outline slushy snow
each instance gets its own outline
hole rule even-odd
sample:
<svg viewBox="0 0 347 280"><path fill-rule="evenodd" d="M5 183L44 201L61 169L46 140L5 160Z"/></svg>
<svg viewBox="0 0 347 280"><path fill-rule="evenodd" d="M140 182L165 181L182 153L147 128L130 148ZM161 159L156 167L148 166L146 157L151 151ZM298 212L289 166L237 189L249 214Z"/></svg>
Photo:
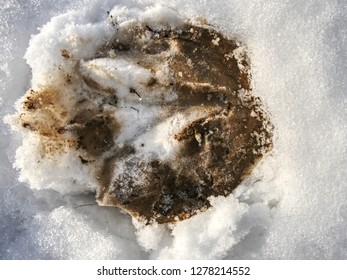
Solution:
<svg viewBox="0 0 347 280"><path fill-rule="evenodd" d="M2 118L15 112L15 103L31 85L50 80L49 74L57 69L50 67L57 51L72 46L78 51L71 53L86 58L110 35L109 24L102 21L109 10L109 19L115 23L134 20L139 15L154 26L169 23L173 25L179 24L185 19L206 20L222 33L239 38L247 45L251 63L253 94L262 98L276 128L273 151L260 162L246 181L231 196L211 198L211 208L187 220L171 225L144 225L117 209L96 206L94 196L87 193L92 188L83 166L67 157L58 164L67 171L63 178L56 175L54 165L47 165L44 169L36 167L37 162L27 160L35 154L34 140L27 139L22 146L21 132L11 132L8 124L1 123L0 195L2 199L0 210L0 258L5 259L217 259L347 259L347 194L346 190L347 150L347 77L345 68L347 55L347 8L344 1L288 1L272 0L268 1L250 0L246 1L220 0L209 2L204 0L187 2L179 0L169 4L160 0L106 1L61 1L54 3L42 0L14 1L10 0L0 7L1 60L0 77L1 92L0 101ZM125 61L115 67L123 69L130 67L133 75L146 79L146 73L140 73ZM105 73L105 66L98 72L100 80ZM89 62L82 66L87 72L91 66ZM169 120L180 125L180 119ZM37 80L31 82L32 74ZM104 63L101 59L94 64ZM13 170L13 165L21 170ZM126 79L135 78L128 75Z"/></svg>

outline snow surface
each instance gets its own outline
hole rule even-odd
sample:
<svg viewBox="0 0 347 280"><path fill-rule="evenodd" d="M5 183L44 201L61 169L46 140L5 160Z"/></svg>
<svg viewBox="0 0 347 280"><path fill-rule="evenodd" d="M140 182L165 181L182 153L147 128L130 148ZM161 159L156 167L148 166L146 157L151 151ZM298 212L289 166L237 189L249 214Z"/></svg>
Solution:
<svg viewBox="0 0 347 280"><path fill-rule="evenodd" d="M47 81L51 56L49 51L64 48L64 44L73 45L81 57L88 57L99 41L108 36L106 23L100 23L108 12L120 22L130 20L141 14L141 20L147 20L154 26L170 21L173 26L186 18L196 20L205 19L223 33L239 38L247 45L251 62L254 93L263 100L276 128L276 137L272 153L262 160L247 180L229 198L211 198L212 208L187 220L168 226L156 224L145 226L116 209L96 206L94 196L84 192L86 188L76 189L69 195L69 184L50 186L43 181L37 185L38 190L18 181L19 171L12 168L16 158L16 152L22 141L20 133L13 133L7 124L1 122L0 159L0 259L213 259L217 258L242 259L347 259L347 74L347 6L345 1L301 0L286 1L280 0L261 0L172 1L169 5L172 9L165 9L166 1L144 0L110 0L101 2L95 0L57 1L37 0L19 1L9 0L0 6L0 20L1 50L0 54L1 118L15 112L14 104L31 85L31 69L23 58L32 34L41 34L32 38L30 44L37 44L24 56L33 69L36 82ZM20 175L37 182L41 179L53 182L54 169L48 165L43 174L35 173L35 163L27 162L31 174ZM27 158L25 153L34 153L22 146L17 154L17 163ZM58 34L59 29L81 37L70 36L67 43L65 34ZM65 165L76 166L70 160L66 159ZM81 174L80 181L86 180Z"/></svg>

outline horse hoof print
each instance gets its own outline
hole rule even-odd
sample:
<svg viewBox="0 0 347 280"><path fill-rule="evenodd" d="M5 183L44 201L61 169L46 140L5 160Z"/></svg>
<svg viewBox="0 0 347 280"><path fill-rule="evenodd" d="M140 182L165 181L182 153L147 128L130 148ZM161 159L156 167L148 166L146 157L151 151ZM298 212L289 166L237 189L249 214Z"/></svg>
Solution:
<svg viewBox="0 0 347 280"><path fill-rule="evenodd" d="M35 82L23 98L17 120L24 131L36 136L39 142L40 157L46 161L59 161L60 156L68 154L76 159L76 170L87 170L86 176L96 192L96 201L101 205L119 207L132 216L145 222L169 223L186 219L209 208L209 196L229 195L250 173L259 160L272 149L272 126L260 99L252 94L250 63L245 46L239 41L223 35L205 22L193 23L185 20L172 22L155 22L145 19L118 22L112 12L104 17L113 33L90 54L83 55L81 50L68 45L57 53L60 63L51 74L50 81L42 84ZM64 173L64 168L57 168L57 172Z"/></svg>

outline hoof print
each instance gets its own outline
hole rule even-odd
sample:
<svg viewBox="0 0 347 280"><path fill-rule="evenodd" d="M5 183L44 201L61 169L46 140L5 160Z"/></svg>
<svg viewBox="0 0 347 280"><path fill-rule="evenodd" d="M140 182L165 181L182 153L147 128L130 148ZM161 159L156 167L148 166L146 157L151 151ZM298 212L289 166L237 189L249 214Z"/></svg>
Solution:
<svg viewBox="0 0 347 280"><path fill-rule="evenodd" d="M172 27L158 27L135 21L122 25L114 24L115 35L95 52L95 56L82 59L63 48L60 53L62 64L57 72L56 84L29 90L24 98L19 118L22 126L39 137L42 157L53 158L64 152L74 154L80 164L88 169L95 181L97 202L102 205L119 207L134 217L147 222L169 223L185 219L210 207L209 197L229 194L248 176L255 165L272 147L272 126L259 98L252 95L252 87L249 58L245 47L237 40L228 38L207 25L199 26L187 23ZM64 64L72 66L65 72Z"/></svg>

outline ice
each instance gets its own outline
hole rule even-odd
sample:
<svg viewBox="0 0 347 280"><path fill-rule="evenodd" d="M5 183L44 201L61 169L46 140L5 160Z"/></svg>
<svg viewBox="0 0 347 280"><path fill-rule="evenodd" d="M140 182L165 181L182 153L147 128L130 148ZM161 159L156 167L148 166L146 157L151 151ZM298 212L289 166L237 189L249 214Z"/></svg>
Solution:
<svg viewBox="0 0 347 280"><path fill-rule="evenodd" d="M53 167L47 165L44 174L34 173L25 177L47 178L48 182L42 182L43 190L29 189L26 183L18 182L19 172L12 169L15 159L15 152L21 144L21 137L9 131L9 126L1 122L0 161L0 194L2 201L0 208L0 258L79 259L121 258L186 259L242 258L259 259L347 259L347 200L346 185L347 147L346 48L347 9L344 1L283 1L277 0L263 1L255 0L241 1L227 0L189 2L181 0L169 4L170 9L163 8L168 1L107 1L100 6L99 1L65 1L53 2L30 0L26 1L8 1L0 8L1 38L0 101L1 117L14 112L15 101L30 87L30 69L23 58L31 35L40 32L36 29L41 26L41 35L33 38L30 44L38 47L36 51L26 54L26 60L35 66L38 56L50 59L49 53L65 47L66 42L55 32L67 23L65 31L84 37L82 42L72 36L69 42L77 48L85 45L84 56L108 35L103 26L93 24L108 12L120 23L133 19L137 13L130 9L147 10L147 15L154 27L166 16L172 24L177 24L177 16L199 21L204 19L229 36L235 36L245 42L250 55L254 93L264 101L276 129L274 148L233 195L226 198L215 198L211 201L214 207L188 220L168 226L158 225L145 226L116 210L89 205L77 208L82 204L92 204L94 199L85 199L89 178L81 176L73 199L67 195L75 183L62 180L64 188L47 183L55 180ZM45 68L49 63L34 68L44 78L50 70ZM76 166L77 162L68 159L60 164ZM22 157L34 150L22 151L18 151ZM59 39L52 46L50 38ZM30 163L31 169L35 171L35 162ZM69 11L68 15L51 18ZM52 25L42 26L50 20ZM96 35L99 42L91 40Z"/></svg>

